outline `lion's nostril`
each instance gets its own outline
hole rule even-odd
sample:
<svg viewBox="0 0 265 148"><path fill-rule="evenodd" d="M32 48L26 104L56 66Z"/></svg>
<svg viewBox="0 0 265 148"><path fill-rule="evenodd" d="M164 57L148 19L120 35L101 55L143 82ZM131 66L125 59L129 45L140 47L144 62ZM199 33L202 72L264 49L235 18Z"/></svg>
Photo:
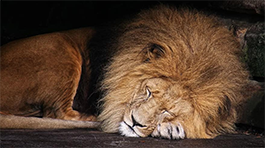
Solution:
<svg viewBox="0 0 265 148"><path fill-rule="evenodd" d="M136 121L133 115L131 115L132 120L133 124L132 128L133 127L136 126L143 127L147 127L143 125Z"/></svg>

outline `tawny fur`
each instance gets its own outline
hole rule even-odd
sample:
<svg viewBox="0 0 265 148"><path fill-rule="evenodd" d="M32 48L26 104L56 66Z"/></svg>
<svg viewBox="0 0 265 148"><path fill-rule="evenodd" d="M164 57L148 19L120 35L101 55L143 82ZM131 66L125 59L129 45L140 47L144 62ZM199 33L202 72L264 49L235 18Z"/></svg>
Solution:
<svg viewBox="0 0 265 148"><path fill-rule="evenodd" d="M87 43L93 35L94 30L90 28L79 29L36 36L11 42L1 47L1 81L0 90L1 94L0 101L0 108L1 114L24 116L35 116L71 120L94 120L94 116L83 118L81 114L75 110L72 109L73 102L77 89L81 75L82 57L85 53Z"/></svg>
<svg viewBox="0 0 265 148"><path fill-rule="evenodd" d="M98 118L102 123L101 128L106 132L117 132L119 127L119 123L122 122L126 111L130 106L137 105L135 96L139 93L144 82L156 78L169 85L164 87L159 87L158 93L163 93L168 96L168 100L161 96L153 96L152 100L156 100L156 104L174 113L174 118L169 121L178 121L183 125L187 138L212 138L223 133L230 133L234 131L234 123L237 117L235 111L235 107L242 98L242 92L248 79L248 74L239 58L240 51L238 42L226 28L220 24L213 18L188 9L177 9L164 6L159 6L152 9L141 12L136 18L123 26L122 33L117 42L113 47L117 52L113 57L111 62L107 68L102 87L106 92L102 100L103 104L102 107L103 111ZM137 114L137 119L145 121L158 107L150 108L147 107L147 111ZM160 54L158 49L152 49L153 44L161 46L165 52ZM144 104L139 103L138 106L144 106ZM138 110L132 107L131 110Z"/></svg>

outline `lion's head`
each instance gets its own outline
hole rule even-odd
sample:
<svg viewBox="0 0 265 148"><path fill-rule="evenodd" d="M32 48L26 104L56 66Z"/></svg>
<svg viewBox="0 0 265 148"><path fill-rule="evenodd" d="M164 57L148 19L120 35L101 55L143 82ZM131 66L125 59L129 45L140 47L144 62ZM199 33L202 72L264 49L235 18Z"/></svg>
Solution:
<svg viewBox="0 0 265 148"><path fill-rule="evenodd" d="M155 137L162 137L171 139L192 138L210 138L226 132L232 132L236 116L234 107L238 100L242 98L241 92L248 78L248 74L244 69L238 57L239 49L239 44L225 27L219 24L213 19L197 12L185 9L177 10L173 8L165 6L159 6L152 9L141 12L137 18L122 26L122 33L112 47L117 50L106 70L107 71L104 77L102 87L106 92L103 98L102 111L98 118L102 123L101 129L106 132L119 132L126 136L130 136L145 137L151 135Z"/></svg>

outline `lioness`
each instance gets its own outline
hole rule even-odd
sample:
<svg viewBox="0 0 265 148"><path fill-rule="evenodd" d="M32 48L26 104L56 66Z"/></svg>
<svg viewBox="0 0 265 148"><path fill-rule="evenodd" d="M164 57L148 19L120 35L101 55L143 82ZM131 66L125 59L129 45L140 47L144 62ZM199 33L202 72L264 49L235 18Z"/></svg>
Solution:
<svg viewBox="0 0 265 148"><path fill-rule="evenodd" d="M94 35L101 34L90 29L79 31L73 31L43 35L9 43L2 47L1 64L1 113L25 116L38 116L72 120L94 120L93 116L83 117L77 112L72 109L73 100L80 87L80 80L83 64L86 68L86 74L81 76L88 80L97 82L100 86L98 90L90 90L88 96L98 91L104 94L99 98L100 113L96 120L101 123L100 127L103 131L111 133L118 132L126 136L143 137L150 136L172 139L195 138L212 138L220 134L233 132L236 119L235 107L242 98L242 92L248 81L248 74L239 58L240 51L238 42L230 32L213 18L200 13L194 10L182 9L176 9L172 7L161 5L141 12L133 19L119 26L109 41L103 40L94 40ZM104 62L95 62L102 58ZM88 43L88 47L84 46Z"/></svg>
<svg viewBox="0 0 265 148"><path fill-rule="evenodd" d="M73 123L73 122L57 120L52 125L50 121L36 118L17 118L18 121L11 119L15 119L14 117L5 115L13 115L29 117L44 117L71 120L80 120L95 121L95 117L91 115L84 116L72 108L74 97L83 96L79 89L79 94L76 94L79 83L84 80L80 80L81 74L82 72L85 80L90 79L90 75L89 70L82 68L89 65L89 61L87 58L86 47L87 43L91 38L95 32L92 28L82 28L68 31L40 35L11 42L1 47L1 83L0 87L1 97L0 110L2 115L0 117L1 122L0 127L5 128L67 128L69 123ZM86 127L82 122L69 125L69 127ZM98 127L98 123L87 123L87 127ZM82 85L80 89L84 89ZM32 120L29 122L24 120Z"/></svg>

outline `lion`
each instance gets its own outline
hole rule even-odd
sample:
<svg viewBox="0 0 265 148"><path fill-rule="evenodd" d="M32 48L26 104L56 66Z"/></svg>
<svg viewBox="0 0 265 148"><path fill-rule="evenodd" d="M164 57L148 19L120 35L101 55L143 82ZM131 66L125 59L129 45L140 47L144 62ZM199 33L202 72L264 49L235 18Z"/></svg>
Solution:
<svg viewBox="0 0 265 148"><path fill-rule="evenodd" d="M213 138L221 134L234 132L234 124L237 118L236 114L235 107L242 98L242 94L250 76L240 58L240 44L227 28L226 28L214 18L201 13L195 10L184 9L177 9L173 7L161 5L141 12L136 18L124 25L118 38L112 48L117 50L108 66L101 85L105 93L101 100L103 102L101 115L100 113L97 120L101 122L101 129L106 132L119 132L123 135L133 137L146 137L150 135L154 137L161 137L171 139L196 138Z"/></svg>
<svg viewBox="0 0 265 148"><path fill-rule="evenodd" d="M233 133L235 128L234 124L237 118L236 107L243 97L243 92L249 81L249 74L240 58L240 44L228 29L217 21L214 17L186 8L179 9L164 5L161 5L142 11L133 19L114 27L114 35L106 36L105 30L100 31L89 28L85 29L48 34L13 42L2 47L1 62L1 113L22 116L37 116L69 120L99 121L101 131L109 133L117 133L129 137L160 137L170 139L197 138L212 138L225 133ZM98 110L97 114L89 113L90 109L78 112L72 108L74 99L85 97L91 99L94 93L98 93L93 100ZM93 85L83 86L88 83L93 83ZM80 96L80 91L86 94ZM83 116L82 112L88 114Z"/></svg>

